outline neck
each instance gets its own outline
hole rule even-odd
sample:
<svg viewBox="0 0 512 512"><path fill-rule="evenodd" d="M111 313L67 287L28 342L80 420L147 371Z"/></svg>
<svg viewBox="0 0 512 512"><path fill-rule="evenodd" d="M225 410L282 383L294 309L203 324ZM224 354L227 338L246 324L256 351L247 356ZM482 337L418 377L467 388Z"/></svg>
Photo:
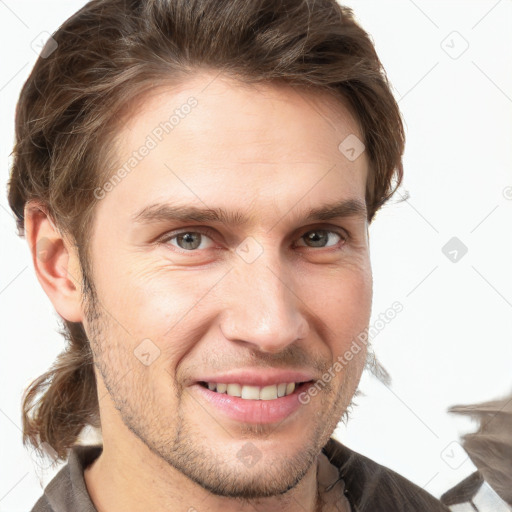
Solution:
<svg viewBox="0 0 512 512"><path fill-rule="evenodd" d="M134 512L145 512L149 510L170 511L179 510L209 512L252 512L256 509L272 512L284 512L300 510L307 512L317 512L317 493L320 483L318 479L320 467L324 479L326 472L325 465L327 458L321 453L298 484L283 495L247 500L214 495L194 482L161 459L138 440L130 443L111 442L103 437L103 453L83 472L87 489L98 512L119 512L127 510ZM330 473L332 483L336 472L334 467L335 474Z"/></svg>

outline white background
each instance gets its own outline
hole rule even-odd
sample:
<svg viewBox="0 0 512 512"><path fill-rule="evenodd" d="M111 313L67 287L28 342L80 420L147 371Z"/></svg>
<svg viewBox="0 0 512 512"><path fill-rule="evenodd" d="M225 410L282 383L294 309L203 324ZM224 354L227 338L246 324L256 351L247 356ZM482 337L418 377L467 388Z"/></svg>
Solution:
<svg viewBox="0 0 512 512"><path fill-rule="evenodd" d="M476 428L471 422L445 413L449 405L475 402L503 396L512 390L512 199L511 147L512 135L512 1L367 0L346 2L372 37L391 82L406 124L405 180L399 194L409 193L409 200L398 203L399 195L378 214L370 229L374 282L373 321L398 299L405 309L378 334L373 342L379 359L394 379L389 389L370 375L362 375L361 392L347 428L341 425L335 436L350 447L391 468L438 496L474 470L455 443L462 434ZM65 345L57 330L57 316L35 277L26 242L17 238L5 188L13 143L14 111L17 96L36 59L30 43L43 31L51 32L86 2L74 0L40 1L0 0L1 56L0 81L0 180L4 188L0 198L1 275L0 282L1 383L0 420L1 441L0 512L28 511L58 468L41 471L21 444L20 398L29 381L45 371ZM468 247L467 255L452 263L441 249L454 235Z"/></svg>

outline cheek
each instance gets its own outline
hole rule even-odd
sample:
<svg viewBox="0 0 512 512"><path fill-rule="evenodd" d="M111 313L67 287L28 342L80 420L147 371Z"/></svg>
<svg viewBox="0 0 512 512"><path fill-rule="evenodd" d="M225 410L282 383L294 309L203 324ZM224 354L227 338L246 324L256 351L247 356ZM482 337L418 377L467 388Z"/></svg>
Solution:
<svg viewBox="0 0 512 512"><path fill-rule="evenodd" d="M110 284L109 289L105 290L106 300L113 315L126 329L132 335L132 339L141 340L147 338L153 340L162 348L176 354L182 354L189 349L200 334L193 329L200 328L205 322L207 315L205 308L209 303L205 296L222 275L214 272L199 273L183 271L179 272L165 265L156 265L149 262L142 264L133 262L119 267L109 277ZM170 339L180 342L169 344ZM193 318L194 324L190 324ZM168 354L170 358L174 354Z"/></svg>
<svg viewBox="0 0 512 512"><path fill-rule="evenodd" d="M103 285L103 295L106 301L124 316L136 322L147 319L149 324L151 316L160 317L163 311L168 315L173 311L168 307L171 302L176 305L178 296L187 296L187 289L175 283L174 273L168 270L157 268L149 261L145 263L129 259L111 267L109 274L104 276Z"/></svg>
<svg viewBox="0 0 512 512"><path fill-rule="evenodd" d="M307 284L316 283L314 290L304 301L314 316L310 321L315 323L317 328L316 335L320 335L321 358L326 364L321 380L329 383L328 393L321 393L324 410L329 410L333 407L339 408L340 414L345 411L358 385L366 360L367 348L365 344L358 342L358 335L367 329L371 312L372 282L371 271L362 272L360 268L348 271L346 267L336 269L328 274L318 275Z"/></svg>
<svg viewBox="0 0 512 512"><path fill-rule="evenodd" d="M369 265L365 266L358 265L352 268L347 267L335 269L331 272L316 276L314 289L310 285L305 302L308 306L328 328L327 334L330 347L334 357L344 352L355 338L367 328L370 320L372 300L372 291L373 287L371 269Z"/></svg>

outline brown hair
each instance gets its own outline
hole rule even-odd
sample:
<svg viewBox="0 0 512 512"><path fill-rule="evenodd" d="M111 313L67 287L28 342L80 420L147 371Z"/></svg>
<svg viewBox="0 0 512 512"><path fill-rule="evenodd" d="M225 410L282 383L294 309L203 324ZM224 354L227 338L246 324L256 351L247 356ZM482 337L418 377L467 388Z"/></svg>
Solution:
<svg viewBox="0 0 512 512"><path fill-rule="evenodd" d="M14 157L8 193L9 204L15 214L20 236L24 234L24 204L35 199L43 204L57 227L76 244L82 267L82 286L91 295L89 239L96 204L95 189L103 183L100 173L115 167L114 140L120 114L132 100L160 84L178 83L202 69L217 70L247 83L278 81L291 85L330 92L351 108L360 124L370 165L366 194L369 222L400 185L403 173L402 158L405 137L400 113L383 68L369 36L354 20L351 9L343 7L332 0L92 0L66 21L52 36L56 43L39 57L21 92L16 112ZM62 319L68 345L53 367L30 385L23 402L23 441L37 446L45 441L64 459L84 425L100 425L91 351L83 326Z"/></svg>

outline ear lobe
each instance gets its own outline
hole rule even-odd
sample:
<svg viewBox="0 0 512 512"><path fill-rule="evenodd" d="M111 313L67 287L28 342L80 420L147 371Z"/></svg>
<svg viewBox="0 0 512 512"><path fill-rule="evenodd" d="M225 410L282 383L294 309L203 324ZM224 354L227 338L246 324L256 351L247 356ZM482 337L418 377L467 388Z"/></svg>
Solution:
<svg viewBox="0 0 512 512"><path fill-rule="evenodd" d="M30 248L36 277L59 315L70 322L81 322L83 318L81 306L81 276L78 256L74 247L60 232L55 225L44 206L39 203L31 201L25 205L25 237Z"/></svg>

